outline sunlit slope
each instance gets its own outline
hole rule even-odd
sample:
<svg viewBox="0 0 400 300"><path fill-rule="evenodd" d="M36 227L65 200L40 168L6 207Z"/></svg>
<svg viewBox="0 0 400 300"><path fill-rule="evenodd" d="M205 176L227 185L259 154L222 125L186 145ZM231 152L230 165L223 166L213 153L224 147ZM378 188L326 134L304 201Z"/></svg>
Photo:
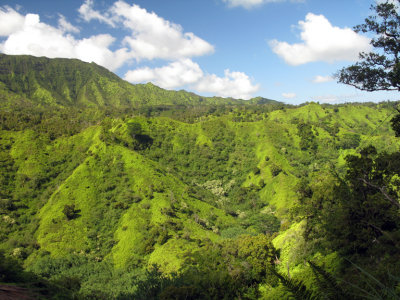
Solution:
<svg viewBox="0 0 400 300"><path fill-rule="evenodd" d="M4 237L0 248L10 251L21 248L32 263L38 255L49 254L54 257L63 257L71 253L87 256L95 260L106 260L120 268L144 264L158 264L167 272L178 270L188 249L194 249L208 239L215 241L235 237L243 233L254 234L269 232L284 231L291 226L288 216L290 208L297 202L297 184L303 179L334 167L340 173L344 162L343 158L346 153L355 153L357 148L373 144L381 150L392 151L399 148L388 123L392 110L388 106L347 105L336 107L324 107L317 104L311 104L301 107L270 112L263 120L252 122L237 121L237 111L220 116L210 116L197 123L190 124L160 117L152 118L139 117L119 119L109 118L74 135L65 135L54 139L31 130L17 131L2 131L0 142L3 160L11 162L0 182L9 189L8 196L14 200L14 213L3 217L2 222L8 233ZM72 205L74 213L69 215L64 210ZM282 238L276 246L286 247Z"/></svg>
<svg viewBox="0 0 400 300"><path fill-rule="evenodd" d="M51 59L44 57L36 57L25 55L10 55L0 54L0 106L7 107L17 104L29 103L34 105L60 107L78 107L85 108L89 107L118 109L135 108L143 106L166 105L179 105L242 104L246 101L217 97L202 97L186 91L171 91L160 88L152 84L143 84L133 85L121 79L117 75L94 63L86 63L76 59ZM251 103L260 103L277 102L262 98L254 98Z"/></svg>
<svg viewBox="0 0 400 300"><path fill-rule="evenodd" d="M59 257L74 253L80 253L98 260L111 259L118 268L150 259L150 262L164 265L166 269L176 270L179 265L179 256L183 255L185 249L198 246L198 242L204 239L219 240L218 231L234 224L233 218L227 215L221 210L190 195L190 188L173 176L168 174L154 163L131 149L118 145L107 145L95 134L85 159L55 191L37 215L40 220L36 235L42 251L49 251L52 256ZM64 206L74 205L75 215L68 220L63 212Z"/></svg>
<svg viewBox="0 0 400 300"><path fill-rule="evenodd" d="M389 108L377 108L364 105L347 105L339 107L325 108L317 104L311 104L294 109L278 110L270 113L265 120L254 122L234 122L234 113L193 124L187 124L167 119L136 119L154 140L151 148L140 151L146 156L167 168L174 170L188 182L193 181L203 185L219 197L220 205L241 210L241 205L234 198L236 185L257 191L263 207L269 205L269 210L277 209L279 215L284 215L296 197L295 188L299 178L306 177L308 173L333 166L341 167L344 155L372 143L381 150L392 151L398 146L391 131L388 120L393 111ZM248 203L252 199L246 199Z"/></svg>

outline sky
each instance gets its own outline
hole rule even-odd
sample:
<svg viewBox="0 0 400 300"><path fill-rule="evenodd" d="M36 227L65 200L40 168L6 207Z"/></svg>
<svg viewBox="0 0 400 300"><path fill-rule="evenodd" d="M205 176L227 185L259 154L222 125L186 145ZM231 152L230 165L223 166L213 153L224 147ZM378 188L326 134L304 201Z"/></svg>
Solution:
<svg viewBox="0 0 400 300"><path fill-rule="evenodd" d="M364 92L337 82L333 75L339 70L357 61L359 52L372 50L369 43L371 36L358 34L351 29L356 25L362 24L365 18L373 13L370 8L376 0L147 0L35 0L0 0L0 52L7 54L27 54L37 56L76 58L101 65L133 84L151 82L163 88L177 90L185 89L200 95L229 97L247 99L258 96L293 104L307 102L332 103L400 100L397 92Z"/></svg>

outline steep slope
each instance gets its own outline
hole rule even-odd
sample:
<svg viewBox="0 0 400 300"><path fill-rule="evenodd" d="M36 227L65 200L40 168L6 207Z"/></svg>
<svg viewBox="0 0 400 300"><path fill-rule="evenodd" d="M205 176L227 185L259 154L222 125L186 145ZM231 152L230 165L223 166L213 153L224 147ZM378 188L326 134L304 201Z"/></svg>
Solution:
<svg viewBox="0 0 400 300"><path fill-rule="evenodd" d="M136 108L140 106L171 105L243 104L247 101L216 97L203 97L184 91L173 91L165 90L151 84L143 84L133 85L125 81L106 69L94 63L87 63L74 59L51 59L44 57L37 57L22 55L17 56L0 54L0 89L3 95L0 105L5 106L15 105L16 101L22 102L24 100L39 105L69 107L85 107ZM276 101L258 98L250 103L275 103Z"/></svg>
<svg viewBox="0 0 400 300"><path fill-rule="evenodd" d="M391 103L367 104L322 105L311 103L297 107L269 104L269 100L256 98L248 102L215 98L203 98L187 92L166 91L152 85L131 85L99 66L72 60L6 56L0 56L0 254L18 261L36 274L83 297L105 299L122 297L130 298L138 291L145 291L162 286L170 278L175 281L170 294L190 292L192 284L229 291L246 282L242 292L256 291L264 275L269 252L277 270L284 274L289 267L292 276L307 279L306 283L312 287L312 275L303 262L307 257L304 237L305 221L296 217L302 193L309 193L311 188L319 192L322 198L331 191L321 183L335 185L336 175L343 176L347 167L345 158L347 154L358 154L362 148L372 145L380 152L396 153L400 146L388 122L395 112ZM272 281L265 285L265 298L285 298L282 288ZM170 106L170 118L144 113L158 104ZM335 269L335 252L325 256L315 252L313 257ZM186 278L190 278L188 287L176 288ZM270 243L271 239L280 252L275 252ZM144 110L122 109L140 107L147 105Z"/></svg>
<svg viewBox="0 0 400 300"><path fill-rule="evenodd" d="M198 122L186 123L162 117L147 118L142 116L118 118L108 118L77 133L54 135L41 128L65 126L61 119L32 128L5 130L0 131L0 182L1 186L0 213L0 250L22 261L36 273L46 277L61 271L67 277L81 271L87 290L98 289L102 286L93 274L106 274L112 270L130 270L157 265L160 271L169 273L181 270L190 256L207 245L239 240L242 234L256 235L262 233L278 235L274 244L282 250L280 259L293 270L294 274L303 274L304 269L293 259L294 251L302 247L302 226L289 214L298 201L298 184L305 180L322 177L325 170L343 171L345 155L372 143L381 151L396 152L400 146L386 122L393 112L389 104L369 105L350 104L337 107L324 107L315 103L296 108L286 108L265 113L239 107L219 116L209 115ZM75 122L72 114L68 122ZM119 288L130 284L124 282Z"/></svg>
<svg viewBox="0 0 400 300"><path fill-rule="evenodd" d="M9 224L3 230L1 249L8 249L21 234L34 235L17 244L13 251L21 257L26 257L32 253L28 260L32 262L45 253L50 253L52 257L63 257L75 252L97 260L108 260L117 266L124 267L148 260L171 271L179 269L179 257L185 250L197 247L199 241L206 239L216 240L220 239L218 232L234 224L235 220L220 209L210 204L195 198L190 192L190 188L154 163L132 150L114 143L108 144L102 140L102 128L98 126L90 128L75 136L52 141L31 131L26 131L22 134L2 132L2 141L5 145L3 154L8 154L13 167L7 175L14 180L7 185L16 187L17 191L11 191L3 201L13 199L10 207L4 211L2 204L3 225ZM72 213L67 214L66 207L72 207ZM30 215L36 216L29 220L25 219ZM40 252L33 251L40 246Z"/></svg>
<svg viewBox="0 0 400 300"><path fill-rule="evenodd" d="M373 144L380 150L392 152L397 149L398 143L386 122L382 123L393 111L382 106L378 109L364 105L348 105L340 107L325 108L317 104L310 104L299 108L272 111L264 120L249 122L237 122L237 111L217 118L211 118L195 124L188 124L160 118L149 119L135 118L154 141L150 147L140 151L144 155L179 174L187 183L194 182L214 192L227 207L239 210L250 208L250 190L257 195L257 207L272 205L282 217L296 198L295 187L299 179L333 164L340 170L344 163L343 157L349 153L354 153L357 148ZM243 197L248 199L240 205Z"/></svg>

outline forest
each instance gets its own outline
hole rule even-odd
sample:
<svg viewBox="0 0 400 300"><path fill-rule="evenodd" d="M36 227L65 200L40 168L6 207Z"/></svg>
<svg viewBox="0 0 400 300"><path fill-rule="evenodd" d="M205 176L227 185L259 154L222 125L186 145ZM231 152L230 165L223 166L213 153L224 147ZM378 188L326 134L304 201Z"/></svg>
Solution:
<svg viewBox="0 0 400 300"><path fill-rule="evenodd" d="M100 66L75 60L0 54L0 287L11 286L22 288L27 299L400 299L400 139L399 102L328 104L308 102L298 106L258 97L247 101L228 98L204 97L185 91L168 91L151 84L132 85ZM384 59L371 54L355 65L339 71L339 81L365 90L398 89L398 44L380 39L375 41L374 47L394 48L395 67L373 68ZM398 15L391 3L377 5L377 14ZM371 19L359 31L384 30ZM388 23L396 28L399 23ZM387 54L385 66L390 62Z"/></svg>

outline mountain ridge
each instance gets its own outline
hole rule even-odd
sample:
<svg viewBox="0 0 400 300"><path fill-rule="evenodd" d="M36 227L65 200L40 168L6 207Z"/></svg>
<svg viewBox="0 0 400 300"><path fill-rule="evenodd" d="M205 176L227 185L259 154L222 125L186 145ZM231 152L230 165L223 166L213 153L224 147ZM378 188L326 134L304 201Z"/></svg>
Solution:
<svg viewBox="0 0 400 300"><path fill-rule="evenodd" d="M110 107L119 108L161 105L221 105L234 104L232 105L278 103L277 101L259 97L248 100L217 97L203 97L191 92L183 91L165 90L151 83L135 85L127 82L105 68L94 63L86 63L77 59L57 58L37 57L26 55L12 55L0 54L0 80L4 85L0 88L13 94L32 100L40 105L91 107Z"/></svg>

